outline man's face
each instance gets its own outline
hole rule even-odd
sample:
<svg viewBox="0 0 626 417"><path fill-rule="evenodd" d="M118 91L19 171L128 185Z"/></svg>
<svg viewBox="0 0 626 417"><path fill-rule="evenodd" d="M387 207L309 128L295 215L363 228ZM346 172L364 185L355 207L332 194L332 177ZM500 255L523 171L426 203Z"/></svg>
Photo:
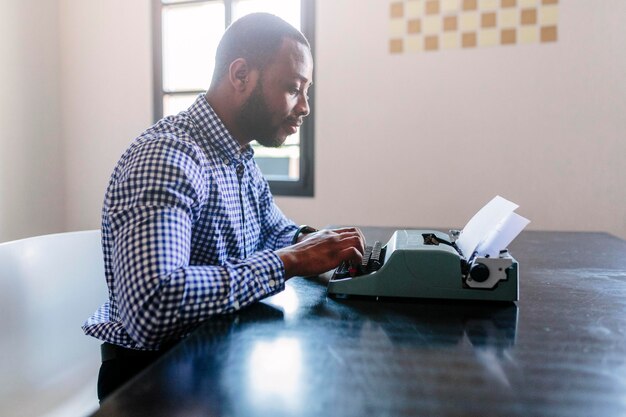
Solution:
<svg viewBox="0 0 626 417"><path fill-rule="evenodd" d="M307 47L293 40L285 39L274 60L263 69L254 88L249 97L240 110L238 121L240 127L260 144L269 147L277 147L283 144L287 136L296 133L304 117L309 114L308 98L307 93L312 81L313 64L311 54Z"/></svg>

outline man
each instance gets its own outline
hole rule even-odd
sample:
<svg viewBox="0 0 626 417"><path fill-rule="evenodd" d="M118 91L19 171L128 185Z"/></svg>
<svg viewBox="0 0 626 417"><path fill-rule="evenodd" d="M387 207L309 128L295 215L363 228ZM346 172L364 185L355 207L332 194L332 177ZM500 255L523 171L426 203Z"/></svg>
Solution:
<svg viewBox="0 0 626 417"><path fill-rule="evenodd" d="M209 90L186 111L163 119L140 135L124 153L114 170L106 192L102 215L102 240L109 299L83 326L85 333L103 340L103 357L98 390L101 399L200 323L214 315L231 313L284 289L285 281L291 277L315 275L334 268L342 261L360 262L364 248L364 239L356 228L317 231L307 227L299 228L276 207L268 186L252 157L251 141L256 140L264 146L280 146L288 135L295 133L309 111L307 93L312 81L313 62L309 44L299 31L273 15L259 13L243 17L228 28L218 46L215 70Z"/></svg>

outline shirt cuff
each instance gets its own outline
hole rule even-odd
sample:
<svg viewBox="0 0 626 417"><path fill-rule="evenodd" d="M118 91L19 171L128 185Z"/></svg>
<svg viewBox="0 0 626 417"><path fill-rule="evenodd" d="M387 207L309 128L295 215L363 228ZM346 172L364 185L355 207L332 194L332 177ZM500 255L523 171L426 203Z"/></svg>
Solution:
<svg viewBox="0 0 626 417"><path fill-rule="evenodd" d="M253 255L248 259L252 266L252 271L255 276L258 277L258 281L261 285L264 292L268 295L272 295L285 289L285 272L284 265L279 256L272 251L266 250Z"/></svg>

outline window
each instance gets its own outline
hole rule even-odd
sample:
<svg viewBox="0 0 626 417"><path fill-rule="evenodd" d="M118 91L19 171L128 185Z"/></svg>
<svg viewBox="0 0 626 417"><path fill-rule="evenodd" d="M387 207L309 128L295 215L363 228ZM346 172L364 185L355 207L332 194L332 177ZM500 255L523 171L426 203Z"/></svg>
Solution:
<svg viewBox="0 0 626 417"><path fill-rule="evenodd" d="M314 0L153 0L154 117L156 121L166 115L175 114L189 107L200 93L204 93L209 86L214 66L215 51L225 29L230 23L240 17L253 12L269 12L281 17L303 32L314 51ZM281 148L264 148L254 142L255 158L275 195L313 196L313 164L314 146L313 127L314 87L309 90L311 114L306 118L298 133L289 137Z"/></svg>

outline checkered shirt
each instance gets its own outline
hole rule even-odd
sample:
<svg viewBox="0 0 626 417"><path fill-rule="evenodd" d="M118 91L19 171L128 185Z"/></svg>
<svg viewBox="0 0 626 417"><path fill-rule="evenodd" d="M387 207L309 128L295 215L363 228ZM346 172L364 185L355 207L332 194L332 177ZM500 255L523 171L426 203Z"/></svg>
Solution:
<svg viewBox="0 0 626 417"><path fill-rule="evenodd" d="M136 138L116 165L106 192L102 215L102 243L109 298L83 325L84 333L110 343L136 349L158 349L162 343L180 338L209 316L230 313L284 289L284 265L273 251L290 244L298 226L288 220L274 203L269 187L254 160L252 147L248 146L242 149L226 129L202 94L187 111L163 119Z"/></svg>

